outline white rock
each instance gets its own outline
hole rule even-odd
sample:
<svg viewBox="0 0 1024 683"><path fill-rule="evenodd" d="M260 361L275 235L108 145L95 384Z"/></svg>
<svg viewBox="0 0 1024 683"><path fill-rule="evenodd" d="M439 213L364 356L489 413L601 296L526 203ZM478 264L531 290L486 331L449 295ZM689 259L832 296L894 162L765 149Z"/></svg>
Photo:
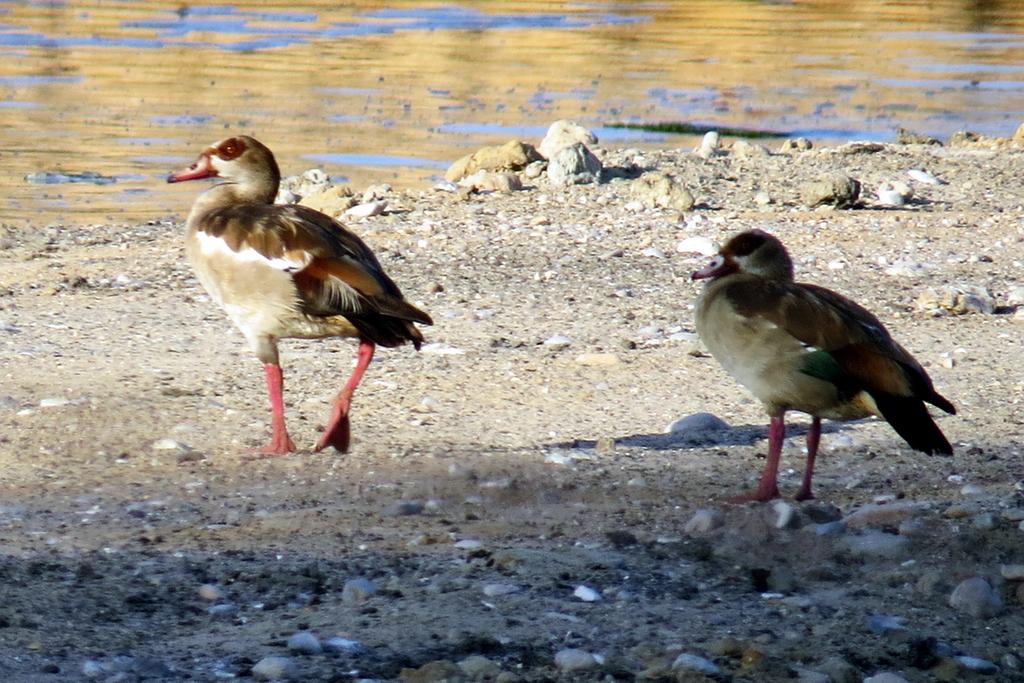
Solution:
<svg viewBox="0 0 1024 683"><path fill-rule="evenodd" d="M1007 580L1018 581L1024 581L1024 564L1005 564L1000 566L1000 572L1003 578Z"/></svg>
<svg viewBox="0 0 1024 683"><path fill-rule="evenodd" d="M769 206L773 201L771 196L767 192L763 191L758 191L754 196L754 203L758 206L763 208Z"/></svg>
<svg viewBox="0 0 1024 683"><path fill-rule="evenodd" d="M715 529L724 525L725 521L724 515L721 511L714 509L698 509L686 523L683 528L684 532L690 535L698 536L706 534Z"/></svg>
<svg viewBox="0 0 1024 683"><path fill-rule="evenodd" d="M557 652L555 656L555 664L560 670L570 672L591 670L600 666L600 660L592 654L583 650L571 648L566 648Z"/></svg>
<svg viewBox="0 0 1024 683"><path fill-rule="evenodd" d="M178 451L183 452L191 450L191 449L188 445L171 438L163 438L154 442L151 446L152 450Z"/></svg>
<svg viewBox="0 0 1024 683"><path fill-rule="evenodd" d="M720 142L720 137L718 132L714 131L709 131L703 136L701 144L693 151L696 155L702 158L707 159L717 154L719 150Z"/></svg>
<svg viewBox="0 0 1024 683"><path fill-rule="evenodd" d="M483 547L483 543L481 541L474 539L463 539L454 544L454 548L465 550L475 550Z"/></svg>
<svg viewBox="0 0 1024 683"><path fill-rule="evenodd" d="M587 353L578 355L574 361L579 364L590 367L609 367L617 365L620 361L616 355L611 353Z"/></svg>
<svg viewBox="0 0 1024 683"><path fill-rule="evenodd" d="M1001 598L985 579L976 576L963 581L954 589L949 599L949 605L959 611L980 619L986 619L997 615L1003 611L1003 603Z"/></svg>
<svg viewBox="0 0 1024 683"><path fill-rule="evenodd" d="M999 667L992 662L980 658L969 656L955 656L954 659L960 666L968 670L984 674L991 675L999 672Z"/></svg>
<svg viewBox="0 0 1024 683"><path fill-rule="evenodd" d="M602 598L601 594L595 590L585 585L579 585L574 591L573 596L585 602L596 602L601 600Z"/></svg>
<svg viewBox="0 0 1024 683"><path fill-rule="evenodd" d="M42 408L48 408L61 407L69 405L73 402L69 399L58 397L52 398L44 398L39 401L39 406Z"/></svg>
<svg viewBox="0 0 1024 683"><path fill-rule="evenodd" d="M882 672L873 676L863 679L863 683L909 683L906 679L891 672Z"/></svg>
<svg viewBox="0 0 1024 683"><path fill-rule="evenodd" d="M712 256L717 254L719 250L716 244L706 237L702 236L693 236L684 239L679 242L676 247L676 251L680 253L696 253L705 256Z"/></svg>
<svg viewBox="0 0 1024 683"><path fill-rule="evenodd" d="M356 205L344 211L344 215L354 218L366 218L380 215L387 207L387 201L379 200Z"/></svg>
<svg viewBox="0 0 1024 683"><path fill-rule="evenodd" d="M564 349L572 345L573 341L571 338L561 335L555 335L550 337L543 342L543 345L551 349L556 350Z"/></svg>
<svg viewBox="0 0 1024 683"><path fill-rule="evenodd" d="M591 131L575 122L563 119L551 124L538 148L541 155L549 160L560 150L578 143L588 146L598 144L598 139Z"/></svg>
<svg viewBox="0 0 1024 683"><path fill-rule="evenodd" d="M925 184L932 185L946 184L944 182L928 172L918 169L911 169L906 172L912 179Z"/></svg>
<svg viewBox="0 0 1024 683"><path fill-rule="evenodd" d="M513 584L491 583L493 584L487 584L482 587L482 591L486 597L495 597L513 594L520 591L520 587Z"/></svg>
<svg viewBox="0 0 1024 683"><path fill-rule="evenodd" d="M338 636L334 636L322 642L323 650L331 652L345 652L350 653L364 651L364 646L359 642Z"/></svg>
<svg viewBox="0 0 1024 683"><path fill-rule="evenodd" d="M287 641L287 647L289 651L305 654L318 654L323 652L323 647L318 637L310 631L299 631L290 636Z"/></svg>
<svg viewBox="0 0 1024 683"><path fill-rule="evenodd" d="M1024 285L1017 285L1011 287L1007 295L1007 304L1011 306L1018 306L1024 304Z"/></svg>
<svg viewBox="0 0 1024 683"><path fill-rule="evenodd" d="M267 656L262 659L252 667L252 675L256 680L263 681L275 681L286 680L292 677L295 672L295 664L290 658L279 656Z"/></svg>
<svg viewBox="0 0 1024 683"><path fill-rule="evenodd" d="M681 653L674 661L671 667L672 670L677 670L694 671L709 676L717 676L721 674L721 670L710 660L699 656L686 653Z"/></svg>
<svg viewBox="0 0 1024 683"><path fill-rule="evenodd" d="M422 353L438 355L462 355L466 353L466 351L460 348L447 344L438 342L424 344L419 351Z"/></svg>
<svg viewBox="0 0 1024 683"><path fill-rule="evenodd" d="M777 500L772 503L772 509L775 515L774 526L778 529L785 529L794 525L797 520L795 507L785 501Z"/></svg>
<svg viewBox="0 0 1024 683"><path fill-rule="evenodd" d="M197 592L202 599L213 602L222 598L223 596L222 592L219 587L214 584L203 584L198 588Z"/></svg>

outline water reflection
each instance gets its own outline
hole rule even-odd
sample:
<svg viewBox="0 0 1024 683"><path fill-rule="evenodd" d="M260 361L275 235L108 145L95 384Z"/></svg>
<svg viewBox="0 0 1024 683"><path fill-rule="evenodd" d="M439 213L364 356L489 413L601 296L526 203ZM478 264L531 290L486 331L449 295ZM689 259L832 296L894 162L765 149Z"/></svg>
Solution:
<svg viewBox="0 0 1024 683"><path fill-rule="evenodd" d="M256 2L197 6L142 1L116 4L69 2L0 2L0 126L3 133L4 222L139 220L184 214L195 190L162 183L170 166L193 157L195 148L236 132L254 133L273 147L286 173L296 173L317 162L360 185L378 182L424 186L449 162L478 146L521 137L537 142L552 119L572 117L591 127L608 144L693 146L695 139L602 127L611 122L685 121L692 124L790 132L829 140L853 138L891 139L898 125L943 138L961 127L1002 136L1012 132L1024 112L1024 9L1020 3L942 0L781 3L740 0L694 0L684 3L618 2L470 1L427 6L415 1L333 3L316 0L271 8ZM71 177L92 173L115 180L114 184L72 183L42 187L25 181L32 172Z"/></svg>

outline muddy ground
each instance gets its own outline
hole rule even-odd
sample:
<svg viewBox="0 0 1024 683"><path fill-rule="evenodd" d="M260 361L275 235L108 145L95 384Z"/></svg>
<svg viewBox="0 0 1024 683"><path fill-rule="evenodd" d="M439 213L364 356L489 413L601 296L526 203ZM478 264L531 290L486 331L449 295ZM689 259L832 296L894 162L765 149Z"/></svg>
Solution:
<svg viewBox="0 0 1024 683"><path fill-rule="evenodd" d="M6 681L211 680L267 676L275 663L294 680L613 680L854 681L888 671L910 680L1024 680L1024 594L1011 566L1023 563L1024 321L1017 311L1024 274L1023 152L1007 147L886 146L881 149L825 149L784 155L726 154L706 161L682 151L603 151L605 165L672 172L699 202L687 213L637 207L627 179L563 190L538 181L520 193L467 196L431 190L392 193L389 213L352 223L408 296L435 316L425 350L381 350L355 400L351 453L309 451L355 356L351 340L283 342L286 401L292 436L307 449L287 458L256 458L245 453L270 435L262 371L224 315L207 300L183 258L181 213L142 225L41 225L0 230L0 678ZM692 273L707 257L675 250L681 239L702 235L717 242L752 226L772 230L791 248L800 278L836 289L875 311L960 411L937 421L957 450L952 458L912 452L887 425L874 420L828 425L816 479L818 500L788 508L725 501L755 484L766 450L767 423L759 405L694 341ZM862 181L868 200L853 210L808 209L800 200L800 185L838 170ZM914 304L925 289L965 284L989 290L994 311L936 316ZM965 611L948 604L954 586L976 575L985 579L1003 606ZM783 456L782 493L795 494L802 468L804 416L790 415L792 439ZM703 410L725 419L731 428L711 434L665 434L672 420ZM916 194L905 208L885 208L870 200L881 181L907 181ZM289 637L307 630L328 651L309 654L288 647ZM680 653L698 656L707 673L672 665ZM905 175L914 167L948 183L928 186ZM594 590L589 602L573 595L580 585Z"/></svg>

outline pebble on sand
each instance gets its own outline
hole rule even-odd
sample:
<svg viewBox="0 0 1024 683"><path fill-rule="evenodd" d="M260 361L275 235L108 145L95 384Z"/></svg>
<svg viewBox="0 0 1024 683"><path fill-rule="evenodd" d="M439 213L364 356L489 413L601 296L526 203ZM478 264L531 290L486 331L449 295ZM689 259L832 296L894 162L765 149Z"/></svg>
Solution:
<svg viewBox="0 0 1024 683"><path fill-rule="evenodd" d="M584 602L596 602L601 600L602 598L601 594L596 590L585 585L578 585L574 591L573 596Z"/></svg>
<svg viewBox="0 0 1024 683"><path fill-rule="evenodd" d="M555 656L555 664L560 670L568 672L592 670L600 666L601 662L598 656L583 650L571 648L566 648L557 652Z"/></svg>
<svg viewBox="0 0 1024 683"><path fill-rule="evenodd" d="M290 636L287 641L287 650L302 654L317 654L322 653L324 648L319 639L316 635L309 631L299 631Z"/></svg>
<svg viewBox="0 0 1024 683"><path fill-rule="evenodd" d="M705 535L725 524L725 517L721 511L713 509L698 509L685 524L683 529L686 534L694 536L700 536Z"/></svg>
<svg viewBox="0 0 1024 683"><path fill-rule="evenodd" d="M291 658L279 656L268 656L263 658L252 667L252 675L255 680L262 681L277 681L290 679L295 673L295 664Z"/></svg>
<svg viewBox="0 0 1024 683"><path fill-rule="evenodd" d="M681 653L673 662L671 668L676 671L691 671L703 674L707 676L717 676L721 674L721 669L710 660L703 657L687 653Z"/></svg>
<svg viewBox="0 0 1024 683"><path fill-rule="evenodd" d="M955 609L976 618L985 619L996 616L1003 611L1003 602L999 595L984 578L976 576L965 580L956 587L949 598L949 605Z"/></svg>
<svg viewBox="0 0 1024 683"><path fill-rule="evenodd" d="M676 419L667 426L665 431L669 434L681 434L685 433L692 434L697 433L701 434L728 430L730 426L726 422L712 413L704 412L699 412Z"/></svg>
<svg viewBox="0 0 1024 683"><path fill-rule="evenodd" d="M364 577L357 577L346 581L342 590L342 601L349 604L356 604L363 603L376 593L376 586L372 581Z"/></svg>

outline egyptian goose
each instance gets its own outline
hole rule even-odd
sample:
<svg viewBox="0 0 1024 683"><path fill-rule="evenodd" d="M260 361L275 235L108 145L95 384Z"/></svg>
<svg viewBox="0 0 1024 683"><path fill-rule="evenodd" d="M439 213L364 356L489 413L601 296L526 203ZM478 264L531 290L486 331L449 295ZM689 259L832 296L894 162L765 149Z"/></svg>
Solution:
<svg viewBox="0 0 1024 683"><path fill-rule="evenodd" d="M359 339L357 364L350 378L335 399L328 424L316 447L317 452L329 445L345 453L350 443L349 413L352 397L378 346L395 347L410 341L418 350L424 338L413 323L433 324L429 315L407 302L365 243L332 218L302 205L274 205L281 174L270 150L252 137L238 136L220 141L203 151L190 166L168 176L170 183L213 177L222 180L197 198L187 219L186 253L202 285L234 322L264 366L272 413L272 440L258 453L285 454L296 450L284 424L283 378L276 341L282 338L354 337Z"/></svg>
<svg viewBox="0 0 1024 683"><path fill-rule="evenodd" d="M810 414L813 419L806 438L807 462L797 501L812 498L811 481L821 430L821 419L852 420L874 415L886 420L912 448L927 453L952 454L953 448L928 413L925 401L953 415L956 408L935 390L930 378L918 362L892 338L882 323L862 306L826 288L794 282L792 261L781 241L760 229L736 234L707 266L693 273L692 279L709 279L696 304L696 330L712 354L731 375L761 400L770 417L768 457L756 492L739 499L765 501L778 497L777 473L785 430L784 413L794 410Z"/></svg>

